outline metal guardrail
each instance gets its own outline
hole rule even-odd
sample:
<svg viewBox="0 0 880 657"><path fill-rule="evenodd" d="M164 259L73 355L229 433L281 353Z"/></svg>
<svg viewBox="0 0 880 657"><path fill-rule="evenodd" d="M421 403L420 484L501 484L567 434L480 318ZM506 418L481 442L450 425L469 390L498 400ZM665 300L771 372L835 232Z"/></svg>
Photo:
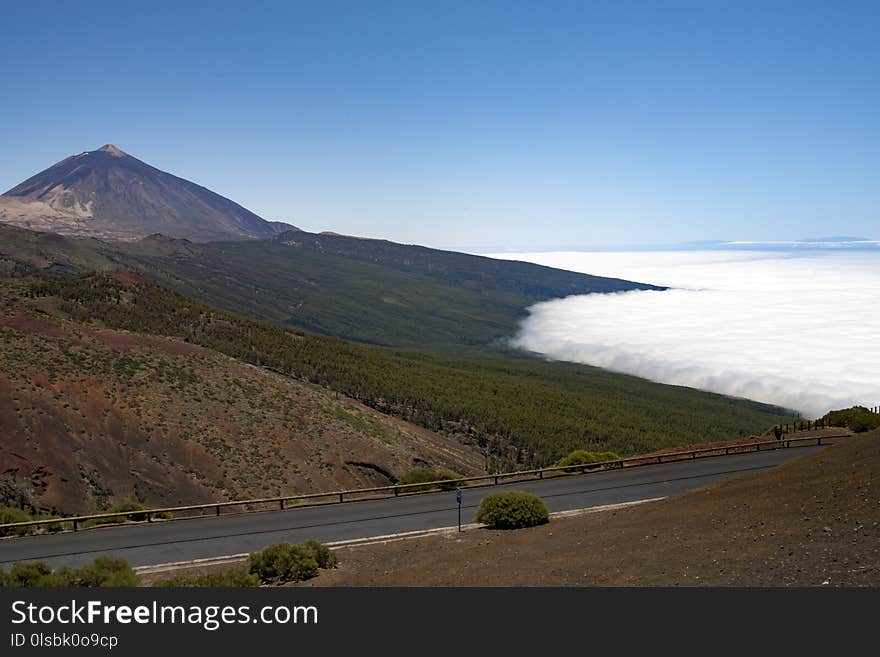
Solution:
<svg viewBox="0 0 880 657"><path fill-rule="evenodd" d="M650 456L635 456L616 460L586 464L555 466L529 470L464 477L457 479L315 493L190 505L37 520L23 522L0 524L0 533L18 528L71 524L73 531L78 531L80 523L101 519L142 517L144 522L183 520L210 516L204 514L165 518L157 516L191 511L214 511L213 516L229 515L220 511L224 508L276 504L280 510L357 501L357 497L377 493L385 493L384 497L394 497L435 491L440 488L480 482L476 487L495 486L517 480L543 479L546 473L552 476L568 476L665 463L676 461L759 451L765 446L769 449L790 448L813 442L821 446L822 441L849 437L853 434L787 438L667 453ZM244 513L264 511L269 509L245 509ZM290 502L295 502L294 506L285 506ZM377 499L375 496L359 499ZM435 488L428 492L424 488ZM101 526L114 526L108 523Z"/></svg>

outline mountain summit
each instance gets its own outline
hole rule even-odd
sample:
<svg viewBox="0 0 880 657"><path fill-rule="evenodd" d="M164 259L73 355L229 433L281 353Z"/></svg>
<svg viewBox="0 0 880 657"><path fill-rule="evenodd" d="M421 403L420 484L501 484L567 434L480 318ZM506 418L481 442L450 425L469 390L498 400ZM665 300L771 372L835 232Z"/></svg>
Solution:
<svg viewBox="0 0 880 657"><path fill-rule="evenodd" d="M292 228L286 224L267 221L234 202L203 187L153 167L129 155L113 144L107 144L98 149L71 156L28 179L0 196L0 221L32 229L76 236L96 237L114 240L133 240L158 233L168 236L203 241L255 238L266 238Z"/></svg>

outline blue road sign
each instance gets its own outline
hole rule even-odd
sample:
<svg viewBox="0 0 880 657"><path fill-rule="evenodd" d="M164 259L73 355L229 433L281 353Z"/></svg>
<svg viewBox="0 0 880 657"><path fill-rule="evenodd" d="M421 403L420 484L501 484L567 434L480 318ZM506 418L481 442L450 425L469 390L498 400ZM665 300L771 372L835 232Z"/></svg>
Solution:
<svg viewBox="0 0 880 657"><path fill-rule="evenodd" d="M456 496L457 504L460 506L462 502L462 493L461 488L457 488L456 491Z"/></svg>

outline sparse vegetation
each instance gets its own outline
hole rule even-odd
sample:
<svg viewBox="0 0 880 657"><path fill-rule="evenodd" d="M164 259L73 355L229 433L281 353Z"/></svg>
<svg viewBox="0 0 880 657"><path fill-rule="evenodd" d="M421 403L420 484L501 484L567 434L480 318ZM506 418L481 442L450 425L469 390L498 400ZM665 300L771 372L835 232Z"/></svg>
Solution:
<svg viewBox="0 0 880 657"><path fill-rule="evenodd" d="M422 468L418 468L413 470L401 477L398 483L402 485L432 482L444 482L436 484L423 486L414 486L404 489L405 492L416 492L434 489L445 490L453 490L459 486L465 485L465 482L461 482L462 475L457 473L441 469Z"/></svg>
<svg viewBox="0 0 880 657"><path fill-rule="evenodd" d="M495 529L513 529L524 528L544 524L549 521L549 513L542 499L535 495L521 491L503 491L488 495L481 501L476 516L476 521Z"/></svg>
<svg viewBox="0 0 880 657"><path fill-rule="evenodd" d="M147 520L147 513L132 513L131 515L125 516L118 516L92 519L84 522L82 526L85 528L107 524L117 524L130 521L135 522L141 522ZM105 513L118 513L144 511L147 507L141 504L134 502L121 502L108 509ZM158 513L152 514L152 518L157 519L168 519L171 517L169 513Z"/></svg>
<svg viewBox="0 0 880 657"><path fill-rule="evenodd" d="M254 574L246 567L240 567L199 575L178 575L156 581L151 585L155 587L255 587L260 585L260 578Z"/></svg>

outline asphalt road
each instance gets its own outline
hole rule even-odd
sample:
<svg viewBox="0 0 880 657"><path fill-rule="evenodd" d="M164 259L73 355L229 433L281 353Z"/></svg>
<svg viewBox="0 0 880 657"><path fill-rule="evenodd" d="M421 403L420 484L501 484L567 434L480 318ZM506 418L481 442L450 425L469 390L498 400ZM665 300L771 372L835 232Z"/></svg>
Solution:
<svg viewBox="0 0 880 657"><path fill-rule="evenodd" d="M71 533L41 535L0 540L0 564L7 565L17 561L45 560L54 565L82 566L100 555L124 556L134 567L237 554L257 550L279 541L301 542L310 538L325 542L376 536L455 525L457 518L455 492L434 493L287 510L95 529ZM821 448L813 446L690 460L575 476L516 483L497 487L465 488L463 494L462 523L471 523L482 496L498 490L509 489L525 490L542 496L551 512L670 496L728 477L757 472Z"/></svg>

